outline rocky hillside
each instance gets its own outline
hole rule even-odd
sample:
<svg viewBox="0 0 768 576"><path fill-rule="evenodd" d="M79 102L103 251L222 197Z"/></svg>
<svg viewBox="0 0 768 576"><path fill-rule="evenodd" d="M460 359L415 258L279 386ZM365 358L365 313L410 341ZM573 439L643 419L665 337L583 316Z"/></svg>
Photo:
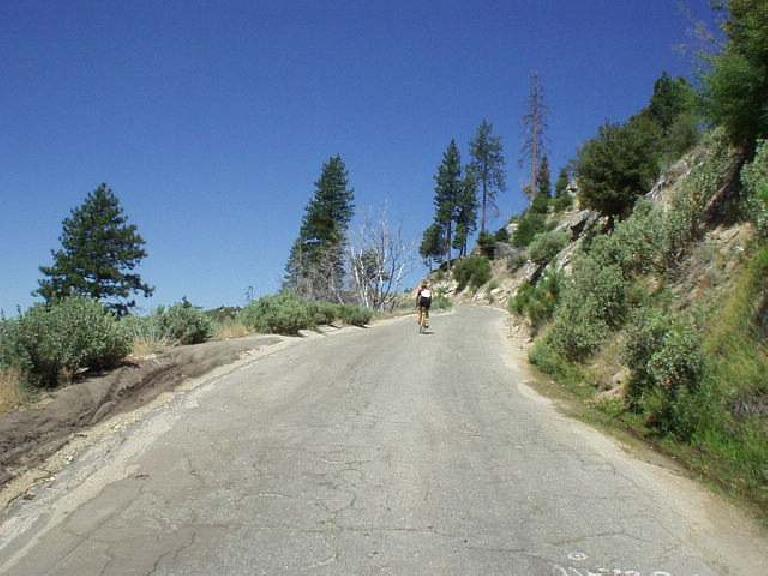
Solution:
<svg viewBox="0 0 768 576"><path fill-rule="evenodd" d="M484 252L491 257L491 279L478 289L467 287L455 295L456 299L503 305L511 311L517 329L528 337L531 361L545 373L584 400L605 423L629 429L677 455L693 469L768 511L768 341L768 250L765 231L765 204L760 198L768 185L768 147L763 146L750 164L716 132L667 170L645 197L638 200L631 215L611 226L607 219L594 212L580 209L577 196L570 210L542 214L543 229L520 242L521 228L530 227L531 211L509 224L510 242L499 243ZM450 277L437 278L439 288L452 292L458 287Z"/></svg>

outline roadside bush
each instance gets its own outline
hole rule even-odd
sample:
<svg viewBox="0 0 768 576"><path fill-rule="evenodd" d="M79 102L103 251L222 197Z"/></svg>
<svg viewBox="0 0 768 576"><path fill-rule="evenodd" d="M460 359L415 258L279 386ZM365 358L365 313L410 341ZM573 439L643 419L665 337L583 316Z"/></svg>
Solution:
<svg viewBox="0 0 768 576"><path fill-rule="evenodd" d="M594 296L590 296L580 303L576 304L571 295L555 312L553 328L549 336L554 348L567 359L573 361L582 361L589 357L600 345L604 341L609 329L607 322L602 318L599 312L599 304Z"/></svg>
<svg viewBox="0 0 768 576"><path fill-rule="evenodd" d="M514 298L510 300L508 306L511 312L521 315L526 314L532 326L536 331L552 318L556 306L559 300L563 276L560 272L550 271L534 286L527 283L520 288Z"/></svg>
<svg viewBox="0 0 768 576"><path fill-rule="evenodd" d="M530 259L538 264L543 264L548 262L558 254L569 242L571 237L570 234L564 231L551 231L538 234L530 244L529 251Z"/></svg>
<svg viewBox="0 0 768 576"><path fill-rule="evenodd" d="M244 324L259 332L295 335L301 330L308 329L315 326L315 311L311 304L289 293L284 293L276 295L265 296L249 304L241 313L241 318Z"/></svg>
<svg viewBox="0 0 768 576"><path fill-rule="evenodd" d="M339 310L340 318L345 324L357 326L363 326L369 323L373 317L373 312L369 309L364 307L353 305L340 305Z"/></svg>
<svg viewBox="0 0 768 576"><path fill-rule="evenodd" d="M565 295L567 297L566 304L572 306L579 306L579 301L594 300L594 313L611 328L616 329L623 325L626 315L626 281L622 274L621 270L617 265L603 263L592 258L582 256L574 260L571 283L566 285L568 289Z"/></svg>
<svg viewBox="0 0 768 576"><path fill-rule="evenodd" d="M559 352L569 360L583 360L593 353L603 341L609 330L618 328L623 324L626 313L626 282L618 265L601 263L589 255L582 255L574 261L572 278L563 284L561 302L554 315L554 324L550 336L553 344Z"/></svg>
<svg viewBox="0 0 768 576"><path fill-rule="evenodd" d="M489 281L491 277L491 268L488 259L480 256L473 256L463 259L456 263L453 269L453 273L454 277L457 282L457 291L461 291L469 285L471 289L476 290Z"/></svg>
<svg viewBox="0 0 768 576"><path fill-rule="evenodd" d="M313 315L314 324L319 325L328 325L332 323L336 320L342 317L341 305L335 303L322 301L311 302L311 307Z"/></svg>
<svg viewBox="0 0 768 576"><path fill-rule="evenodd" d="M761 238L768 238L768 141L764 140L759 143L753 162L745 166L742 170L742 182L747 200L748 211L751 218L755 223Z"/></svg>
<svg viewBox="0 0 768 576"><path fill-rule="evenodd" d="M120 322L97 301L85 298L75 297L57 301L48 306L36 305L18 318L4 322L3 334L0 340L0 366L15 367L25 372L31 385L53 387L64 381L71 381L75 374L82 369L104 369L114 367L131 351L131 338Z"/></svg>
<svg viewBox="0 0 768 576"><path fill-rule="evenodd" d="M630 399L635 407L640 408L653 424L663 432L670 432L687 437L691 431L681 416L679 402L697 389L702 378L704 365L701 340L691 320L686 317L659 311L645 311L638 316L628 329L624 360L633 373L629 388Z"/></svg>
<svg viewBox="0 0 768 576"><path fill-rule="evenodd" d="M165 335L156 314L146 316L140 316L130 315L122 317L120 321L123 327L132 340L132 354L137 357L144 357L162 352L168 347L172 346L175 343Z"/></svg>
<svg viewBox="0 0 768 576"><path fill-rule="evenodd" d="M161 332L164 336L181 344L195 344L204 342L213 334L213 323L209 316L199 309L184 301L166 309L160 308L156 316Z"/></svg>
<svg viewBox="0 0 768 576"><path fill-rule="evenodd" d="M439 289L433 297L431 308L439 310L451 309L453 305L446 292L445 289Z"/></svg>

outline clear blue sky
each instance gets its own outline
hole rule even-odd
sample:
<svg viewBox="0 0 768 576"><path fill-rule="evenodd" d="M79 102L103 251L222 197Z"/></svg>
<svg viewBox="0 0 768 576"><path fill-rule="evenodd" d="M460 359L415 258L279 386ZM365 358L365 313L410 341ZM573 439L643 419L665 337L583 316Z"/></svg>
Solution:
<svg viewBox="0 0 768 576"><path fill-rule="evenodd" d="M183 295L203 307L240 304L248 284L261 293L277 290L290 246L323 161L337 152L347 161L359 208L387 203L414 240L432 220L433 176L447 142L456 137L466 159L467 143L483 116L493 122L507 149L509 191L499 202L502 214L495 226L523 206L521 187L526 172L517 166L530 70L541 73L549 112L548 148L556 172L604 120L622 120L647 103L653 83L662 71L689 75L693 66L674 49L685 40L688 23L673 0L326 1L138 2L101 1L35 2L0 2L0 307L8 311L31 304L40 265L50 263L49 249L57 247L63 217L103 180L111 186L148 243L149 256L140 271L158 290L146 307L179 300ZM708 0L688 1L698 16L708 16Z"/></svg>

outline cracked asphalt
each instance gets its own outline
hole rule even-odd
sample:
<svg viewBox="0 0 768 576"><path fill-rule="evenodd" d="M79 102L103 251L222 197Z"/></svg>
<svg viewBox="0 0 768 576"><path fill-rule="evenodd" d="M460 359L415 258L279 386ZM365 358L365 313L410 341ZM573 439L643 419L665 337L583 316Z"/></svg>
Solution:
<svg viewBox="0 0 768 576"><path fill-rule="evenodd" d="M524 384L530 377L505 335L504 314L493 309L465 307L433 319L432 334L419 335L412 318L303 341L246 364L195 389L179 393L175 401L82 454L31 500L15 502L0 525L0 574L11 575L416 575L699 576L768 574L764 536L749 520L681 475L628 454L616 442L564 416Z"/></svg>

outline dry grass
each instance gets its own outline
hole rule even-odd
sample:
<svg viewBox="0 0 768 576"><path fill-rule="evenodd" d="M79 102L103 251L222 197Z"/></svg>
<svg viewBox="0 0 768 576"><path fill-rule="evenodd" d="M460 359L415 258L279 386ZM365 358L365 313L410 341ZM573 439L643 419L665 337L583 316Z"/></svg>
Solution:
<svg viewBox="0 0 768 576"><path fill-rule="evenodd" d="M219 340L224 340L244 337L250 334L252 332L243 324L236 320L225 320L227 321L217 322L214 329L214 339Z"/></svg>
<svg viewBox="0 0 768 576"><path fill-rule="evenodd" d="M0 370L0 413L4 413L19 406L25 402L26 396L24 392L22 374L20 370L15 369Z"/></svg>
<svg viewBox="0 0 768 576"><path fill-rule="evenodd" d="M163 352L170 347L170 343L162 339L138 337L134 338L131 356L138 358L146 358Z"/></svg>

